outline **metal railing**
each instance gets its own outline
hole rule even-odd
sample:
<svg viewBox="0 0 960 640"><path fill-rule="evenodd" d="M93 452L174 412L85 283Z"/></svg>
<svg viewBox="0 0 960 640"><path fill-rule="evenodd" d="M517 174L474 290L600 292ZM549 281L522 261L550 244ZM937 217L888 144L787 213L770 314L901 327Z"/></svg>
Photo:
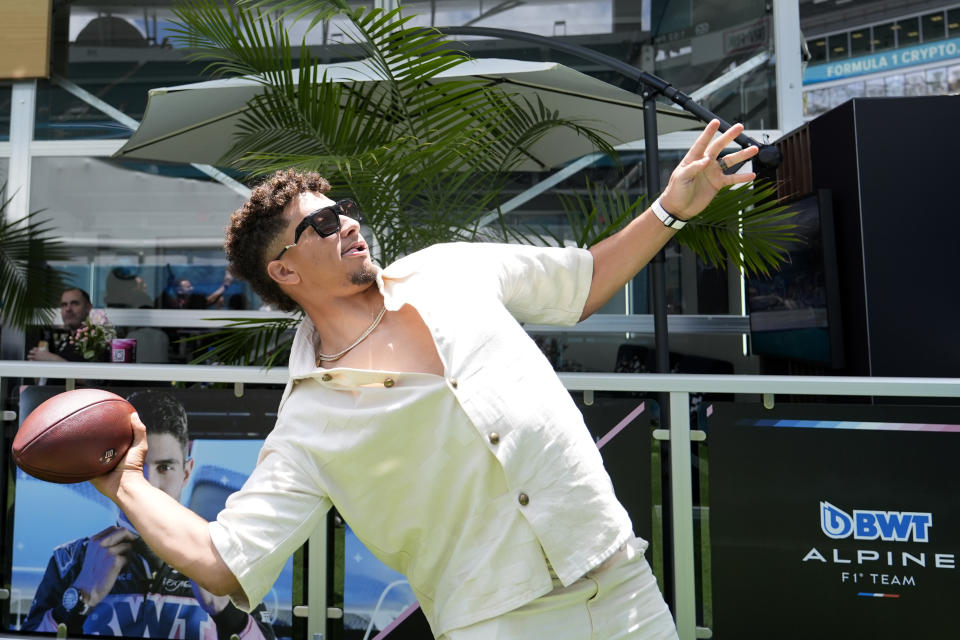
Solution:
<svg viewBox="0 0 960 640"><path fill-rule="evenodd" d="M560 373L560 378L569 391L583 392L586 404L591 404L594 391L668 393L671 421L668 430L660 430L653 435L659 439L682 442L705 439L703 432L691 431L689 408L691 393L757 394L765 407L773 407L777 394L786 395L937 398L960 398L960 378L880 378L858 377L654 374ZM286 384L287 368L262 369L255 367L169 365L136 365L0 361L0 378L64 378L69 389L75 379L134 381L233 383L237 394L242 394L244 384ZM672 532L672 559L674 570L674 611L680 639L711 638L711 629L696 627L696 593L692 459L690 447L670 447L669 465ZM327 615L324 571L309 571L310 603L297 615L308 615L308 634L324 633ZM325 532L319 532L310 539L310 545L326 545ZM314 558L323 558L326 554L310 554ZM15 418L5 413L5 419Z"/></svg>

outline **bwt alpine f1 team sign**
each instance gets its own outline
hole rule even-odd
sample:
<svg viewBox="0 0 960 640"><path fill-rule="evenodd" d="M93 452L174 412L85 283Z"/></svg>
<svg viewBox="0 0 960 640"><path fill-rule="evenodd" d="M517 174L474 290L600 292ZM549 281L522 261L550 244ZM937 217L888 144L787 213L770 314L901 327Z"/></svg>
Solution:
<svg viewBox="0 0 960 640"><path fill-rule="evenodd" d="M960 599L960 474L955 463L960 444L960 410L948 407L821 405L781 405L769 411L758 405L717 403L707 406L713 620L714 639L725 640L748 638L952 638L958 626L957 604Z"/></svg>

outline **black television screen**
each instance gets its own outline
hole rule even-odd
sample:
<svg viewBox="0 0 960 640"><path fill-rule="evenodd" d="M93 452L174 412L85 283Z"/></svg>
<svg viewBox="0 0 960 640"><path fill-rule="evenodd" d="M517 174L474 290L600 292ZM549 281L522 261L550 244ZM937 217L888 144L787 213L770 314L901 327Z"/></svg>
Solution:
<svg viewBox="0 0 960 640"><path fill-rule="evenodd" d="M820 190L815 193L783 202L796 215L790 219L802 241L787 245L788 260L769 276L750 276L746 282L748 308L751 332L751 352L757 355L815 363L830 368L843 367L839 287L831 196L829 190Z"/></svg>

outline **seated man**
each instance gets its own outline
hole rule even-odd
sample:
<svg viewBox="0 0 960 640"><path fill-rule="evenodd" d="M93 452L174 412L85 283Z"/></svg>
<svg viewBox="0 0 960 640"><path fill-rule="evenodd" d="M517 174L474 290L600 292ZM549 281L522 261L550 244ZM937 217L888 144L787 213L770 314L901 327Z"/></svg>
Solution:
<svg viewBox="0 0 960 640"><path fill-rule="evenodd" d="M74 287L64 290L61 296L60 307L61 318L68 333L53 344L41 344L31 349L27 355L28 360L59 362L85 362L83 355L77 351L71 343L70 339L84 323L92 309L92 304L88 293L82 289ZM107 351L101 361L109 361L109 351Z"/></svg>

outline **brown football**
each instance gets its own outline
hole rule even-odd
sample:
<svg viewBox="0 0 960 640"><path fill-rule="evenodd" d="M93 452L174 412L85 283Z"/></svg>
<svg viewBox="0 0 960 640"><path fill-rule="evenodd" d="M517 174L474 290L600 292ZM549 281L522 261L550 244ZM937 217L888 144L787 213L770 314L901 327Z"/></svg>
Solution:
<svg viewBox="0 0 960 640"><path fill-rule="evenodd" d="M22 470L34 477L54 483L74 483L88 480L112 470L129 448L133 435L129 416L136 411L128 401L113 393L97 389L78 389L58 394L39 405L26 417L15 436L12 448L13 459Z"/></svg>

